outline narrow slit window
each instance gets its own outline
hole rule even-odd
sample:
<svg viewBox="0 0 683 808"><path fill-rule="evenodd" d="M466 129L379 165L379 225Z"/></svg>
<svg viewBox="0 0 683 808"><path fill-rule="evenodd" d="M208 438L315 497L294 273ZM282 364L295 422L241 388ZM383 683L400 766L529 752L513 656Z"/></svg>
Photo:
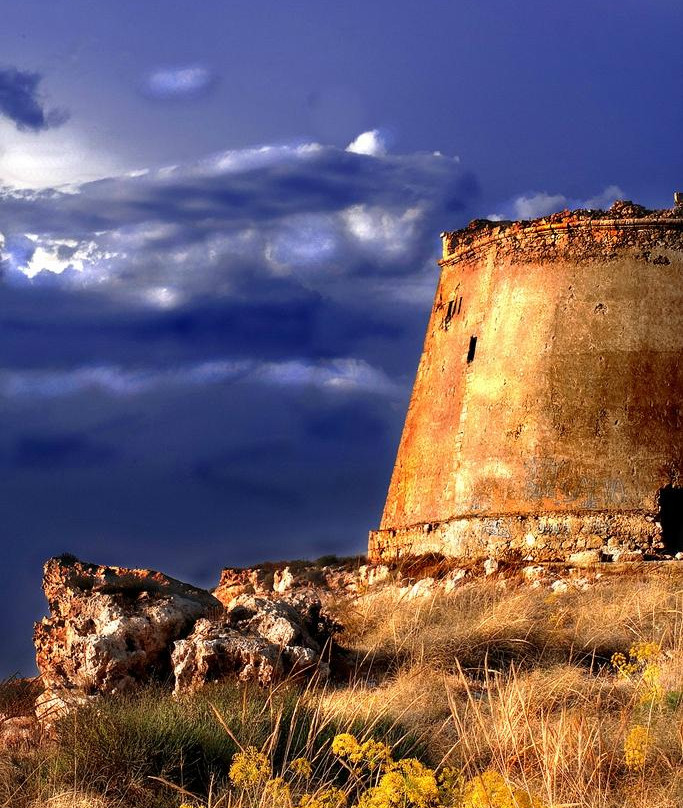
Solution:
<svg viewBox="0 0 683 808"><path fill-rule="evenodd" d="M467 362L468 364L472 362L475 356L477 341L477 336L470 336L469 347L467 357Z"/></svg>
<svg viewBox="0 0 683 808"><path fill-rule="evenodd" d="M447 309L443 321L442 326L444 330L447 330L452 319L455 313L456 305L456 301L452 300L448 303Z"/></svg>

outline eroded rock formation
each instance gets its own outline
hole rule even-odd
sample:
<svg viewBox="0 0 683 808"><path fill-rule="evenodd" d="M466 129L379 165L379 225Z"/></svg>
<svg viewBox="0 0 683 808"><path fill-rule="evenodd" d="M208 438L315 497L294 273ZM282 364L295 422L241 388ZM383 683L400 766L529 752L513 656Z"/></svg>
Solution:
<svg viewBox="0 0 683 808"><path fill-rule="evenodd" d="M228 605L238 596L245 594L263 595L269 597L280 595L290 597L308 592L315 592L317 597L324 600L327 596L350 595L358 594L386 581L391 575L391 569L383 564L366 564L332 563L322 566L312 562L307 565L296 564L298 568L287 566L280 568L267 564L247 569L233 568L223 568L218 586L212 592L223 604Z"/></svg>
<svg viewBox="0 0 683 808"><path fill-rule="evenodd" d="M88 700L105 693L120 693L152 680L175 680L175 693L229 676L268 684L286 675L328 671L321 658L337 626L323 614L321 604L313 591L292 593L285 599L271 588L269 597L243 593L223 603L208 592L155 571L88 564L67 556L49 560L45 565L43 585L51 615L35 625L34 636L37 663L45 690L36 701L36 714L46 724Z"/></svg>
<svg viewBox="0 0 683 808"><path fill-rule="evenodd" d="M188 635L199 618L221 608L221 604L207 592L154 571L88 564L68 557L50 559L44 566L43 586L51 615L35 625L34 636L37 663L46 691L42 698L43 713L53 708L62 711L76 697L125 691L137 684L171 675L170 650L173 642Z"/></svg>
<svg viewBox="0 0 683 808"><path fill-rule="evenodd" d="M199 620L192 634L187 639L176 642L172 656L177 693L188 689L193 690L208 682L235 675L242 681L253 680L263 684L271 684L286 675L316 672L326 678L329 671L328 664L322 661L323 652L328 649L333 632L338 628L327 618L321 616L320 600L300 598L289 602L243 594L233 600L221 621Z"/></svg>

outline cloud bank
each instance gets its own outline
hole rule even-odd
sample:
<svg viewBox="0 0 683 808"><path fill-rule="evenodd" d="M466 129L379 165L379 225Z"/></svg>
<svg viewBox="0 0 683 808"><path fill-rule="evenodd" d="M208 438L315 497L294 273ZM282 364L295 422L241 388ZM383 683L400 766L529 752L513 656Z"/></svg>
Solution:
<svg viewBox="0 0 683 808"><path fill-rule="evenodd" d="M218 153L193 163L139 171L71 185L36 189L0 188L0 484L3 490L3 530L26 557L40 610L38 576L42 559L66 551L97 561L164 567L179 577L211 586L220 567L265 559L363 551L368 530L378 521L438 273L439 231L464 224L473 215L478 183L454 158L431 154L391 154L377 132L362 133L347 150L311 142L268 144ZM30 629L26 629L26 654L30 654Z"/></svg>
<svg viewBox="0 0 683 808"><path fill-rule="evenodd" d="M315 291L331 299L347 298L357 286L375 293L392 277L412 279L429 271L430 287L439 228L460 220L477 189L473 176L462 170L456 159L424 154L391 156L367 145L375 141L375 133L369 133L364 151L342 150L313 143L272 146L220 153L192 165L175 166L106 179L63 190L22 191L6 189L0 191L3 239L2 264L6 284L16 287L54 285L62 289L89 290L152 307L172 309L207 295L229 301L252 298L257 283L262 283L269 298L277 288L308 294Z"/></svg>

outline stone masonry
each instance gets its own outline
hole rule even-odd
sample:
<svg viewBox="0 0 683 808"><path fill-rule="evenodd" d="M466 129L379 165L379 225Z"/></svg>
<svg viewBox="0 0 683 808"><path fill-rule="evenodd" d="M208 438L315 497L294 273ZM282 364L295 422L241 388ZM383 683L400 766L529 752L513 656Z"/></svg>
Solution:
<svg viewBox="0 0 683 808"><path fill-rule="evenodd" d="M543 560L562 560L579 551L592 550L607 555L634 549L652 555L683 550L683 206L678 195L672 210L651 211L629 202L616 202L609 211L568 211L532 221L511 222L475 221L462 231L444 233L440 278L380 527L370 534L369 553L372 560L429 552L467 558L507 556Z"/></svg>

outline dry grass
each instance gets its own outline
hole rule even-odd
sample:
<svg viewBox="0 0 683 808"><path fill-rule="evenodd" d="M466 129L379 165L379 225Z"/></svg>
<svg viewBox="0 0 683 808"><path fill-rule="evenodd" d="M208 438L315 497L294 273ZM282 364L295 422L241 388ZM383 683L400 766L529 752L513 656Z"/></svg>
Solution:
<svg viewBox="0 0 683 808"><path fill-rule="evenodd" d="M675 580L620 577L597 582L585 591L573 588L559 595L541 587L536 589L514 580L494 581L480 579L462 586L450 595L437 594L433 596L408 600L399 586L388 586L358 601L340 603L337 613L345 627L342 643L356 651L359 660L367 660L377 669L383 665L395 668L425 664L449 671L458 667L475 672L498 667L503 669L513 662L519 667L533 665L547 666L561 662L589 665L605 664L616 651L627 651L632 644L640 640L654 641L667 648L679 649L683 640L683 591Z"/></svg>
<svg viewBox="0 0 683 808"><path fill-rule="evenodd" d="M12 758L0 758L0 806L32 808L61 793L57 805L85 806L106 798L108 808L177 806L184 801L218 808L266 806L263 795L239 794L225 780L230 759L238 747L252 744L267 753L275 774L286 772L290 760L303 755L313 764L315 783L345 782L329 746L335 733L351 731L360 739L389 739L397 757L414 754L431 767L455 766L467 780L493 768L511 783L536 796L545 808L674 808L683 805L683 592L676 577L639 574L604 577L582 592L577 587L556 595L546 587L534 588L519 578L474 580L446 595L439 591L410 601L398 584L390 584L354 600L342 600L334 606L346 629L339 639L347 654L347 681L302 690L286 686L267 692L227 684L181 703L160 692L122 701L106 701L66 726L57 745ZM628 656L632 645L654 643L646 659L619 673L609 661L616 652ZM642 727L642 765L628 766L624 749L632 729Z"/></svg>
<svg viewBox="0 0 683 808"><path fill-rule="evenodd" d="M595 808L681 806L683 799L683 593L677 579L641 575L610 577L583 591L573 588L561 595L510 580L503 583L478 579L451 594L407 600L399 586L387 587L374 596L344 606L345 642L355 651L359 676L374 685L353 693L354 710L384 710L400 719L421 738L429 738L429 756L434 764L447 760L471 776L492 767L539 795L547 806L574 805ZM638 642L655 642L661 651L654 664L660 695L651 700L640 675L620 679L610 662L613 653L627 653ZM648 727L648 746L645 766L639 771L629 771L624 764L624 745L628 730L636 724ZM343 712L344 692L326 698L332 707Z"/></svg>

